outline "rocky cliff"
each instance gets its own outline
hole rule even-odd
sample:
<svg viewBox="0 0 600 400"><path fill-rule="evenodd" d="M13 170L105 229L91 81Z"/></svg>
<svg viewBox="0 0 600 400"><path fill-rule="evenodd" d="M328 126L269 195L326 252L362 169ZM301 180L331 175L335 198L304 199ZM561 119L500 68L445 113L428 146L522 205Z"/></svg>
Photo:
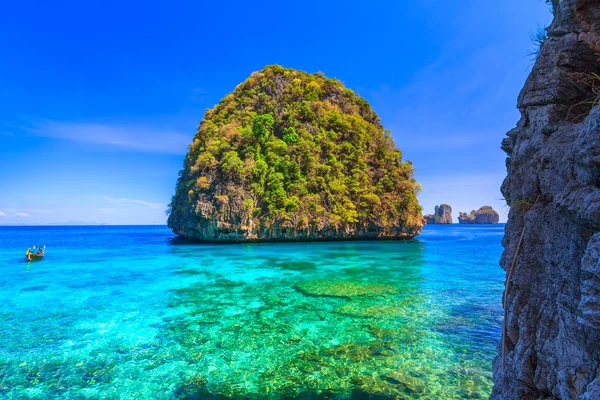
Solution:
<svg viewBox="0 0 600 400"><path fill-rule="evenodd" d="M469 213L460 212L458 219L460 224L497 224L499 221L499 214L490 206L484 206L477 210L473 210Z"/></svg>
<svg viewBox="0 0 600 400"><path fill-rule="evenodd" d="M518 99L521 119L501 145L507 154L507 176L502 186L504 196L511 207L503 243L505 249L501 261L502 267L507 271L505 344L499 346L499 354L494 363L494 381L493 399L600 399L600 107L598 103L600 72L600 2L596 0L554 0L555 17L534 67Z"/></svg>
<svg viewBox="0 0 600 400"><path fill-rule="evenodd" d="M442 204L435 207L434 214L429 214L424 216L425 220L426 220L427 224L452 224L452 210L450 206L446 204Z"/></svg>
<svg viewBox="0 0 600 400"><path fill-rule="evenodd" d="M204 116L185 160L170 207L168 226L179 235L192 240L234 242L280 240L317 240L409 238L419 234L424 222L416 196L420 186L414 180L412 163L402 160L402 155L368 103L337 80L327 78L322 74L310 74L274 65L253 74Z"/></svg>

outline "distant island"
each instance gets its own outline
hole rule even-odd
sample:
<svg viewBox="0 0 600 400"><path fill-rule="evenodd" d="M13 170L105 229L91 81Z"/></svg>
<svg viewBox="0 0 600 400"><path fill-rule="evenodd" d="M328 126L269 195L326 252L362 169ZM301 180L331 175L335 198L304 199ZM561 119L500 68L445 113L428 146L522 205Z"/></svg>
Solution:
<svg viewBox="0 0 600 400"><path fill-rule="evenodd" d="M462 212L459 213L458 219L460 224L497 224L499 221L499 214L490 206L484 206L479 209L471 211L469 214Z"/></svg>
<svg viewBox="0 0 600 400"><path fill-rule="evenodd" d="M447 204L442 204L434 208L434 214L430 214L424 215L427 224L452 224L452 208Z"/></svg>
<svg viewBox="0 0 600 400"><path fill-rule="evenodd" d="M411 238L419 234L423 225L422 211L416 196L420 186L414 179L412 163L402 160L402 154L367 101L335 79L330 79L319 73L311 74L274 65L253 73L212 109L207 110L186 156L169 211L168 226L178 235L191 240L236 242L294 240L395 239Z"/></svg>

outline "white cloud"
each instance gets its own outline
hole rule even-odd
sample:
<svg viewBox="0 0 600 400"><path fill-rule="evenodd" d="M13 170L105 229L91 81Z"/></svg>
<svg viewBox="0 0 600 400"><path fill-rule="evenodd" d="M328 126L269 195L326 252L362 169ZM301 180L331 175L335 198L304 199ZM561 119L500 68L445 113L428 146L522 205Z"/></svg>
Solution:
<svg viewBox="0 0 600 400"><path fill-rule="evenodd" d="M86 123L55 121L48 120L39 123L30 130L34 135L69 140L101 145L108 145L138 151L177 154L184 154L187 149L186 145L191 142L193 133L183 133L168 129L160 129L135 125L92 123Z"/></svg>
<svg viewBox="0 0 600 400"><path fill-rule="evenodd" d="M16 214L15 212L15 215L23 217L25 217L29 216L29 214L21 212L17 212Z"/></svg>
<svg viewBox="0 0 600 400"><path fill-rule="evenodd" d="M139 205L154 209L157 209L166 207L166 205L161 203L154 203L142 200L131 199L125 198L116 199L105 195L104 200L111 202L124 203L126 204Z"/></svg>
<svg viewBox="0 0 600 400"><path fill-rule="evenodd" d="M54 211L46 209L26 208L10 208L6 209L7 212L19 215L20 214L46 214L46 215L55 213L54 212Z"/></svg>
<svg viewBox="0 0 600 400"><path fill-rule="evenodd" d="M0 211L0 216L5 216L6 214L4 212Z"/></svg>

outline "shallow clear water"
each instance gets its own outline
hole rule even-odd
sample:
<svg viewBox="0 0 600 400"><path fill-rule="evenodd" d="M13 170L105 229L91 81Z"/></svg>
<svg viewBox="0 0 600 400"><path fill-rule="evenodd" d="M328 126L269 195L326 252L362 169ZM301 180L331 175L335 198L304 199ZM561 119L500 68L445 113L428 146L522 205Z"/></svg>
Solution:
<svg viewBox="0 0 600 400"><path fill-rule="evenodd" d="M427 226L417 240L405 241L221 245L189 245L177 243L167 227L0 227L0 398L229 398L382 398L439 399L486 398L491 390L491 365L501 331L503 275L498 265L504 225L488 226ZM49 245L44 261L23 262L26 248L36 243Z"/></svg>

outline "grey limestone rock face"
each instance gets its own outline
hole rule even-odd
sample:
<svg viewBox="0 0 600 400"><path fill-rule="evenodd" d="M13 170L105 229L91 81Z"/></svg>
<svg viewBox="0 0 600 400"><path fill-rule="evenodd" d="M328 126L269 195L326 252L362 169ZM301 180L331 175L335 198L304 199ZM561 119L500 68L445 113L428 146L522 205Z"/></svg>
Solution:
<svg viewBox="0 0 600 400"><path fill-rule="evenodd" d="M507 154L507 176L502 186L502 192L511 208L503 241L504 251L500 264L507 273L512 269L513 256L517 255L511 279L507 284L505 361L503 368L501 343L498 356L494 362L494 386L492 399L600 399L600 108L590 85L592 73L600 74L600 0L558 0L555 17L535 65L519 97L520 121L501 143ZM518 252L517 247L523 231L523 241Z"/></svg>
<svg viewBox="0 0 600 400"><path fill-rule="evenodd" d="M460 224L497 224L499 221L499 214L490 206L484 206L477 210L474 210L467 214L460 211L458 219Z"/></svg>
<svg viewBox="0 0 600 400"><path fill-rule="evenodd" d="M429 214L424 216L425 220L426 220L427 224L452 224L452 208L447 204L442 204L435 207L434 214Z"/></svg>

